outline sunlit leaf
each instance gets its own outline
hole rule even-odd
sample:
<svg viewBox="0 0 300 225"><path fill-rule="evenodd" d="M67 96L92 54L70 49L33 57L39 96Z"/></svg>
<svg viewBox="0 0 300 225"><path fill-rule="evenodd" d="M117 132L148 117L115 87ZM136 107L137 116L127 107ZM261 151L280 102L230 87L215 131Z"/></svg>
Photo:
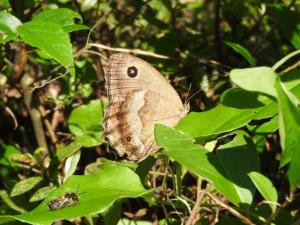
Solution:
<svg viewBox="0 0 300 225"><path fill-rule="evenodd" d="M276 189L273 184L268 178L261 174L257 172L251 172L250 171L249 176L256 187L265 200L267 200L270 205L270 206L272 209L274 213L275 211L278 198L278 194Z"/></svg>
<svg viewBox="0 0 300 225"><path fill-rule="evenodd" d="M177 130L160 125L156 125L155 130L156 143L164 148L164 153L180 163L194 173L210 181L216 188L220 192L236 205L250 205L252 201L255 188L247 175L248 172L259 169L259 163L255 147L243 133L239 135L231 142L225 145L219 150L217 151L217 155L210 153L200 145L194 144L192 139L188 136Z"/></svg>
<svg viewBox="0 0 300 225"><path fill-rule="evenodd" d="M47 53L50 56L56 60L60 63L67 67L72 67L73 63L72 46L68 34L57 24L50 22L31 21L23 24L23 25L18 26L17 31L23 41L32 46L40 49Z"/></svg>

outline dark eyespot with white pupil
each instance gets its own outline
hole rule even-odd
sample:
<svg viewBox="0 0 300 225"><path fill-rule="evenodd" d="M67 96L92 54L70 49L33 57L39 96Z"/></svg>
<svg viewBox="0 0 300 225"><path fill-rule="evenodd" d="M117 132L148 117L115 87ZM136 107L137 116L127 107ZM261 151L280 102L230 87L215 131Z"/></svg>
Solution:
<svg viewBox="0 0 300 225"><path fill-rule="evenodd" d="M132 78L136 77L138 73L138 69L134 66L129 66L131 67L128 67L127 71L127 75Z"/></svg>

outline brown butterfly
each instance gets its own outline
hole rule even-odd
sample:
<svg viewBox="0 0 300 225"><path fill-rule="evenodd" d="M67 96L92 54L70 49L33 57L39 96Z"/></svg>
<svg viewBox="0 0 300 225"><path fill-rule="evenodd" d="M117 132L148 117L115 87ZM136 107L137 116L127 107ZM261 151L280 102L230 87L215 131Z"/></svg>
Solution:
<svg viewBox="0 0 300 225"><path fill-rule="evenodd" d="M122 53L113 54L109 59L108 66L105 76L107 93L108 93L109 103L105 110L105 117L103 123L105 129L104 136L109 142L112 148L114 148L120 157L126 155L128 160L137 161L141 161L159 149L155 142L154 135L154 128L155 124L163 124L167 126L174 127L182 117L186 115L188 111L188 106L182 102L176 91L156 69L146 62L136 57Z"/></svg>

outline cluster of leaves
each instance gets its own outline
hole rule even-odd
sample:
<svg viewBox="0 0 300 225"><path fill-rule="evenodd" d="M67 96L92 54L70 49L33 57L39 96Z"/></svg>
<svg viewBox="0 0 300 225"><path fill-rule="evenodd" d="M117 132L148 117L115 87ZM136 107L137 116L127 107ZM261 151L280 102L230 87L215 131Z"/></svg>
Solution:
<svg viewBox="0 0 300 225"><path fill-rule="evenodd" d="M0 133L0 213L0 224L26 223L47 225L59 220L68 220L78 224L130 224L133 220L137 224L151 224L150 220L163 224L296 224L299 219L300 151L300 142L298 136L300 132L300 82L297 56L300 52L300 38L298 25L300 21L299 4L295 1L236 1L232 0L214 1L163 1L159 0L143 1L75 1L61 0L45 3L35 0L28 1L0 0L0 7ZM194 97L191 101L191 111L174 129L156 124L155 135L157 144L163 147L163 151L139 164L107 160L114 156L106 153L107 143L101 138L103 130L101 122L106 101L103 80L106 58L116 49L107 46L121 47L128 52L153 52L168 56L173 60L147 58L167 75L183 96L187 95L188 84L192 83L192 90L203 89L201 98ZM80 201L58 210L51 210L48 205L51 200L61 198L67 193L76 193ZM93 47L101 47L96 52ZM99 41L101 45L91 44ZM288 60L293 63L287 67Z"/></svg>

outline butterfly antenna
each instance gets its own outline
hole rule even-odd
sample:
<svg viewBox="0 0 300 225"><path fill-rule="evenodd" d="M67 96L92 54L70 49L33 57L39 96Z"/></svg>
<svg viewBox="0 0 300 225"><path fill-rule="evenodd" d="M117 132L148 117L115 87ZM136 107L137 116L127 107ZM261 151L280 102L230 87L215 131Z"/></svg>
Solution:
<svg viewBox="0 0 300 225"><path fill-rule="evenodd" d="M190 96L186 101L185 104L188 104L191 99L197 94L203 90L199 90L197 91Z"/></svg>
<svg viewBox="0 0 300 225"><path fill-rule="evenodd" d="M191 82L188 89L187 98L186 96L184 103L185 101L185 106L187 104L190 98L188 97L190 93L192 84Z"/></svg>

